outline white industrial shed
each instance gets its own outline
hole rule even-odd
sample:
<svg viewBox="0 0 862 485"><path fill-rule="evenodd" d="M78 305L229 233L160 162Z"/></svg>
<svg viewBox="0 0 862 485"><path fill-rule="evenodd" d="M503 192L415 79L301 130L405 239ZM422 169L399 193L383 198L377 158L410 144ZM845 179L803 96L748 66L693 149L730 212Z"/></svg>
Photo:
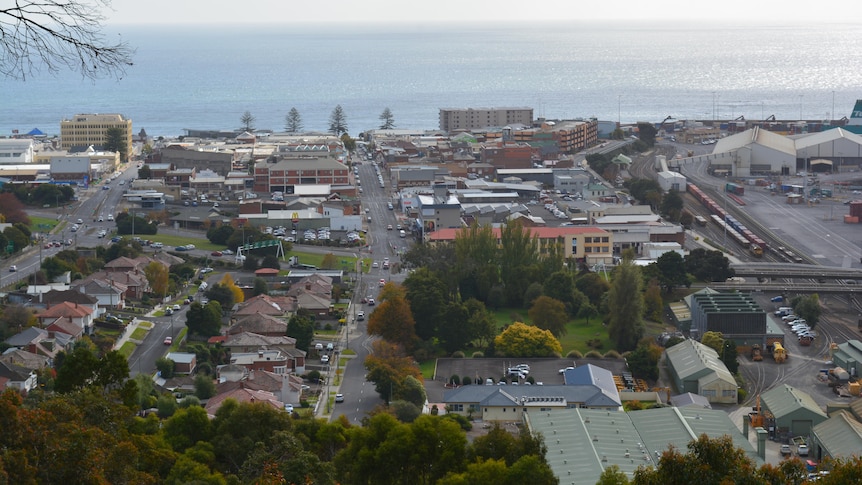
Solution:
<svg viewBox="0 0 862 485"><path fill-rule="evenodd" d="M731 171L731 175L737 177L748 177L758 173L781 173L783 169L787 171L795 171L797 154L794 141L786 137L756 127L752 129L718 140L713 150L712 169L727 169Z"/></svg>
<svg viewBox="0 0 862 485"><path fill-rule="evenodd" d="M837 171L842 165L852 165L855 170L862 161L862 136L852 133L841 128L837 128L806 135L796 138L795 143L798 159L811 161L818 160L827 160L833 162L833 170Z"/></svg>
<svg viewBox="0 0 862 485"><path fill-rule="evenodd" d="M728 169L734 177L746 177L768 173L795 173L799 167L808 167L813 171L840 171L842 167L851 167L855 170L862 162L862 136L853 133L841 128L836 128L811 134L787 137L757 127L722 139L717 142L710 157L712 169Z"/></svg>

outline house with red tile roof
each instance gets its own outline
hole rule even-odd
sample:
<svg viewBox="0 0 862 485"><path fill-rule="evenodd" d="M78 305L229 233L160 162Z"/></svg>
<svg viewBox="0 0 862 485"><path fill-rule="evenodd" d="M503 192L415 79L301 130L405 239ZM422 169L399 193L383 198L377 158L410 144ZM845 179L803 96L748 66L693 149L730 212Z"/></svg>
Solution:
<svg viewBox="0 0 862 485"><path fill-rule="evenodd" d="M280 410L284 410L284 403L278 400L274 393L266 391L251 389L240 387L216 395L209 399L205 407L208 415L214 416L227 399L232 399L240 403L247 403L265 405Z"/></svg>
<svg viewBox="0 0 862 485"><path fill-rule="evenodd" d="M62 303L49 306L41 312L36 314L37 318L44 327L49 325L60 319L73 323L80 328L83 333L91 334L94 321L94 311L88 306L70 302L62 302Z"/></svg>
<svg viewBox="0 0 862 485"><path fill-rule="evenodd" d="M273 316L260 313L256 313L252 315L240 316L232 326L227 330L226 335L233 335L248 332L256 334L270 336L283 336L287 334L287 320Z"/></svg>

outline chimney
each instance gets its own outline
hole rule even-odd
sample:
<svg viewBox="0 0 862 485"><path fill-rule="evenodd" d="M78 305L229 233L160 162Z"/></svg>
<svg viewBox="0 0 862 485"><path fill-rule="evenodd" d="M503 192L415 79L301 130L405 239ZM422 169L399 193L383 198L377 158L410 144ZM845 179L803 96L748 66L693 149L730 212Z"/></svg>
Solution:
<svg viewBox="0 0 862 485"><path fill-rule="evenodd" d="M757 454L761 459L765 461L766 447L766 441L768 432L762 427L756 427L757 439Z"/></svg>

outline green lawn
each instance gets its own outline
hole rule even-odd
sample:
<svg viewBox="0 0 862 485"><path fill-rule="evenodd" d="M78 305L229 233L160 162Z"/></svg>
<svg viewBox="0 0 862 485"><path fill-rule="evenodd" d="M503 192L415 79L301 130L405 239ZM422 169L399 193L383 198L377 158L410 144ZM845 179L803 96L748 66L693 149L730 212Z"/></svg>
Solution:
<svg viewBox="0 0 862 485"><path fill-rule="evenodd" d="M293 250L286 255L289 257L297 256L299 264L309 264L321 268L325 254L317 253L309 253ZM351 271L355 268L356 262L356 258L352 256L335 255L336 257L336 262L335 269L339 269L347 271ZM370 259L365 259L363 260L366 270L370 269L371 261Z"/></svg>
<svg viewBox="0 0 862 485"><path fill-rule="evenodd" d="M142 328L149 329L153 328L154 324L152 322L146 321L142 321L138 323L138 326Z"/></svg>
<svg viewBox="0 0 862 485"><path fill-rule="evenodd" d="M436 367L436 359L432 359L420 363L419 366L423 376L426 379L433 379L434 371Z"/></svg>
<svg viewBox="0 0 862 485"><path fill-rule="evenodd" d="M39 232L43 233L48 232L54 228L59 222L54 218L50 218L33 216L29 216L31 222L30 226L29 226L32 232Z"/></svg>
<svg viewBox="0 0 862 485"><path fill-rule="evenodd" d="M136 344L128 341L122 345L118 352L127 359L129 358L136 348Z"/></svg>
<svg viewBox="0 0 862 485"><path fill-rule="evenodd" d="M130 337L131 339L138 340L143 340L146 336L148 332L148 329L139 327L134 331Z"/></svg>
<svg viewBox="0 0 862 485"><path fill-rule="evenodd" d="M157 234L155 235L141 235L141 237L156 242L161 242L166 246L165 250L172 250L177 246L182 246L192 244L198 249L213 251L225 249L224 245L216 245L209 242L205 237L199 238L187 237L164 234Z"/></svg>
<svg viewBox="0 0 862 485"><path fill-rule="evenodd" d="M584 354L591 350L596 350L603 354L613 348L606 329L602 324L600 316L591 317L589 325L584 319L571 320L567 325L567 333L559 338L562 349L563 357L571 350L577 350ZM516 308L503 308L492 312L498 324L498 329L515 321L519 321L530 324L527 310ZM595 349L587 345L587 340L599 339L602 347Z"/></svg>

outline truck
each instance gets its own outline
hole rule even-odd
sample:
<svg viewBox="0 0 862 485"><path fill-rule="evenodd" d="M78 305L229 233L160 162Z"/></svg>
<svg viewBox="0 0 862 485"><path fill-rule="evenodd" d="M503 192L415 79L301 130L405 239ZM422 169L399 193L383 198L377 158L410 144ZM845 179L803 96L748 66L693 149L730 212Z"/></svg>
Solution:
<svg viewBox="0 0 862 485"><path fill-rule="evenodd" d="M727 183L725 188L725 192L740 196L744 196L744 186L739 184L731 183Z"/></svg>
<svg viewBox="0 0 862 485"><path fill-rule="evenodd" d="M787 358L787 353L783 346L778 342L773 343L773 356L776 363L783 363Z"/></svg>
<svg viewBox="0 0 862 485"><path fill-rule="evenodd" d="M754 344L752 347L751 356L753 362L762 361L761 346L758 344Z"/></svg>

